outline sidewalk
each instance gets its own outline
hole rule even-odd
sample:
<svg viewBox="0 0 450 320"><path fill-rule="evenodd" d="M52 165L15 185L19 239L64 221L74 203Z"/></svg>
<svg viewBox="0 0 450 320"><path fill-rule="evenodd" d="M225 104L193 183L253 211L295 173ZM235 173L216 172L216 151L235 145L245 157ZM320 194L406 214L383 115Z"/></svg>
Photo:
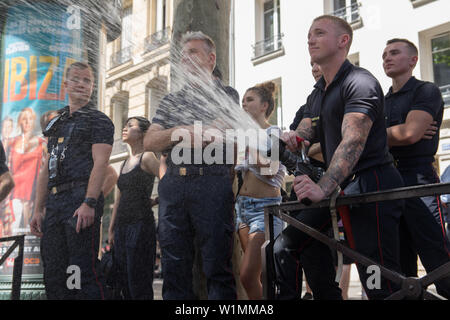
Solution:
<svg viewBox="0 0 450 320"><path fill-rule="evenodd" d="M349 300L364 300L362 296L362 289L357 270L356 265L352 263L351 272L349 290ZM162 291L162 284L163 280L159 278L154 280L153 289L154 287L154 300L162 300L161 289ZM426 273L423 267L419 262L419 277L423 277ZM435 287L436 286L432 285L428 288L431 292L436 293ZM305 291L303 287L303 295Z"/></svg>
<svg viewBox="0 0 450 320"><path fill-rule="evenodd" d="M348 296L349 294L349 300L364 300L362 294L362 288L357 269L355 264L352 264L351 269L350 282ZM426 273L419 260L419 266L418 264L419 272L419 277L423 277ZM436 290L434 285L432 285L428 288L431 293L436 293Z"/></svg>

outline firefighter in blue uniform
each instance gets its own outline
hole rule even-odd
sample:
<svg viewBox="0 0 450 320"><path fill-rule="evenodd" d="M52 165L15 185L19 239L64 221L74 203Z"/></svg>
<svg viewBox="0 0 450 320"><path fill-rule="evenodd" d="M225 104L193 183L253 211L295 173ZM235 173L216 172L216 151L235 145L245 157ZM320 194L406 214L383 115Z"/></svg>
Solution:
<svg viewBox="0 0 450 320"><path fill-rule="evenodd" d="M103 299L103 289L96 265L99 245L100 223L104 200L101 191L113 143L114 126L107 116L94 108L90 100L94 84L94 77L90 66L81 62L76 62L67 69L64 85L69 97L69 105L59 111L59 116L50 121L43 134L49 138L48 153L38 179L36 206L36 212L30 225L32 233L41 237L41 253L43 262L46 293L48 299ZM79 283L75 277L80 276ZM72 273L74 277L69 279Z"/></svg>
<svg viewBox="0 0 450 320"><path fill-rule="evenodd" d="M186 163L176 164L170 151L177 142L171 140L172 133L183 126L192 129L195 121L206 121L210 124L214 119L214 115L204 109L204 101L210 101L201 86L192 87L186 86L182 90L166 96L161 103L143 142L146 151L160 152L169 150L166 173L159 183L159 205L158 234L162 257L163 287L163 299L195 299L192 281L192 271L194 252L194 238L198 241L201 252L203 270L207 280L208 299L236 299L236 291L231 261L234 224L233 217L232 164L207 164L203 161L199 164ZM183 62L187 72L191 72L192 62L199 71L193 72L193 76L210 76L214 90L227 94L237 105L239 101L237 92L233 88L223 86L219 80L213 80L212 74L216 61L215 45L209 37L200 32L193 32L185 35L182 40L183 48ZM185 147L182 151L194 153L192 147Z"/></svg>
<svg viewBox="0 0 450 320"><path fill-rule="evenodd" d="M417 79L411 75L418 59L418 51L416 46L411 42L405 39L393 39L388 41L383 53L383 65L386 75L392 79L392 85L385 98L385 102L387 121L387 134L390 151L396 161L396 165L404 181L406 186L411 186L438 183L439 179L433 167L434 158L439 142L439 133L427 138L427 131L434 121L438 129L441 125L443 116L444 103L439 89L435 84ZM445 224L443 214L443 210L438 196L421 197L405 200L405 209L400 222L400 262L404 275L411 277L417 277L417 254L419 254L421 261L428 273L450 260L449 252L450 246L444 230ZM450 276L436 283L437 292L450 299Z"/></svg>

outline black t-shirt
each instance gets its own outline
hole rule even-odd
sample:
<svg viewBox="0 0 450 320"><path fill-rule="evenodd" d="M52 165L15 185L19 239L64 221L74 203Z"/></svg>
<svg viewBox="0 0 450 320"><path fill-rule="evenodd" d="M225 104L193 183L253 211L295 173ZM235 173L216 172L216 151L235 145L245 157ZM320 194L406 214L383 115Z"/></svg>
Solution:
<svg viewBox="0 0 450 320"><path fill-rule="evenodd" d="M3 175L4 173L9 171L8 167L7 167L5 151L2 143L0 141L0 175Z"/></svg>
<svg viewBox="0 0 450 320"><path fill-rule="evenodd" d="M305 105L302 105L298 110L295 115L295 117L292 123L289 128L294 131L295 130L296 130L299 124L304 117L304 111L306 107L306 103ZM308 98L309 100L309 95Z"/></svg>
<svg viewBox="0 0 450 320"><path fill-rule="evenodd" d="M437 123L438 128L441 126L443 116L444 104L440 90L434 83L418 80L412 76L398 92L393 93L391 87L385 98L386 110L386 119L387 127L391 127L397 125L405 123L408 113L413 110L421 110L429 113ZM426 162L430 163L434 161L434 156L437 151L439 142L439 130L430 141L423 139L411 145L403 146L396 146L389 149L396 160L404 161L408 159L418 163Z"/></svg>
<svg viewBox="0 0 450 320"><path fill-rule="evenodd" d="M372 127L370 131L363 151L358 162L353 169L353 173L375 166L392 162L392 156L388 153L387 136L384 115L384 96L380 85L376 78L369 72L362 68L356 67L346 60L341 67L330 85L325 91L325 81L323 77L317 82L315 86L318 90L318 94L310 107L305 110L305 117L310 117L314 114L314 110L320 109L319 131L322 150L328 168L335 151L342 140L341 133L341 129L343 118L346 113L362 113L368 116L373 122Z"/></svg>
<svg viewBox="0 0 450 320"><path fill-rule="evenodd" d="M114 140L114 126L111 120L103 113L93 108L91 104L88 104L70 115L68 106L58 111L62 117L55 123L56 129L49 137L48 150L50 155L54 152L59 155L58 172L56 178L49 178L49 188L57 185L74 181L84 181L88 182L93 166L92 149L92 144L107 144L112 145Z"/></svg>
<svg viewBox="0 0 450 320"><path fill-rule="evenodd" d="M217 110L209 110L208 105L214 104L220 107L221 112L228 112L227 106L220 105L224 102L229 103L239 104L239 95L237 91L231 87L225 86L219 81L214 81L215 88L214 89L215 93L212 97L207 91L200 88L194 89L189 87L185 87L179 91L168 95L163 98L157 110L152 122L162 126L165 130L173 127L194 125L194 122L201 121L203 125L211 124L218 117ZM167 163L172 164L170 150L167 150L168 156ZM192 155L190 164L194 164L194 151L190 149ZM225 145L224 147L224 164L225 162Z"/></svg>
<svg viewBox="0 0 450 320"><path fill-rule="evenodd" d="M315 130L315 135L314 133L315 138L311 143L319 143L319 136L318 125L320 117L320 110L319 105L314 103L317 98L321 94L319 89L315 88L307 98L306 104L301 107L297 112L293 122L290 126L290 130L296 130L303 118L311 118L312 126Z"/></svg>

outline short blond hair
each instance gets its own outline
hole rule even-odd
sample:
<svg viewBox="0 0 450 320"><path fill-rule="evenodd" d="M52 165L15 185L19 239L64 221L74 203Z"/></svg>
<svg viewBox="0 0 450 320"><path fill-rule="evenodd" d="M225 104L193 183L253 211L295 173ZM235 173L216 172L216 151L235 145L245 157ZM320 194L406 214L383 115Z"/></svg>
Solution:
<svg viewBox="0 0 450 320"><path fill-rule="evenodd" d="M346 34L349 35L349 39L348 50L349 52L352 43L353 37L353 30L350 24L345 20L336 16L330 15L323 15L318 17L317 17L312 21L315 22L321 20L327 20L333 23L342 33L342 34Z"/></svg>

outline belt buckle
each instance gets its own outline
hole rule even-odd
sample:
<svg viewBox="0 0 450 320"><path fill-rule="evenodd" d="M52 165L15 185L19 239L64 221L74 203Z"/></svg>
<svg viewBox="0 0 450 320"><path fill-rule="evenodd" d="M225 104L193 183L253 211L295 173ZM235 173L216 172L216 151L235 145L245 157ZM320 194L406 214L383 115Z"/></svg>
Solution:
<svg viewBox="0 0 450 320"><path fill-rule="evenodd" d="M179 175L182 176L186 176L187 174L187 169L185 167L181 167L180 169L179 167Z"/></svg>
<svg viewBox="0 0 450 320"><path fill-rule="evenodd" d="M58 191L56 186L54 187L52 187L51 192L53 195L57 193Z"/></svg>

